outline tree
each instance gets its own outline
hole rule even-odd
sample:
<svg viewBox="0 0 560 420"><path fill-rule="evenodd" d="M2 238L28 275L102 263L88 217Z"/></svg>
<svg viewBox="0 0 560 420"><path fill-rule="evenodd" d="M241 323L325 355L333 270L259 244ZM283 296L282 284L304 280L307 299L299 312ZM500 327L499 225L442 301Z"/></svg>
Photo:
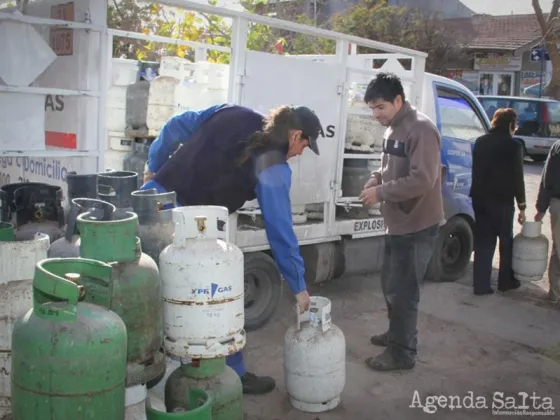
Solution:
<svg viewBox="0 0 560 420"><path fill-rule="evenodd" d="M532 0L532 4L535 11L536 17L543 35L542 41L546 47L552 64L552 77L545 89L545 94L556 99L560 99L560 53L557 46L559 42L558 22L559 16L560 0L554 0L548 18L544 15L538 0Z"/></svg>
<svg viewBox="0 0 560 420"><path fill-rule="evenodd" d="M148 5L131 0L110 0L108 7L108 19L109 27L130 31L156 35L189 41L194 41L219 46L231 46L231 27L223 17L206 13L197 13L175 8L161 6L156 4ZM334 51L334 44L323 40L317 41L302 34L286 35L286 31L277 30L268 26L250 22L247 43L247 49L273 53L288 53L311 54L320 53L325 50ZM114 42L114 56L144 60L157 60L163 55L172 55L194 60L194 52L192 48L171 44L116 38ZM242 4L249 12L266 14L267 6L266 0L243 0ZM229 63L230 58L228 53L209 50L207 60L222 63ZM305 16L297 14L292 18L301 23L309 23ZM208 0L209 4L215 5L218 0Z"/></svg>
<svg viewBox="0 0 560 420"><path fill-rule="evenodd" d="M448 28L437 14L427 14L404 7L389 6L386 0L360 0L358 4L334 16L331 20L332 29L341 32L421 51L428 53L426 64L427 71L439 73L448 67L448 63L459 60L465 55L464 50ZM360 52L365 50L360 48Z"/></svg>
<svg viewBox="0 0 560 420"><path fill-rule="evenodd" d="M269 44L272 40L275 50L281 43L281 54L334 54L336 46L334 41L322 38L315 37L300 33L274 28L269 28L268 34L270 35ZM317 26L313 18L305 12L308 1L304 0L298 0L287 2L279 2L275 1L269 2L265 0L241 0L240 4L245 8L248 12L261 15L273 16L278 19L290 21L304 25ZM322 8L318 6L318 13L320 14Z"/></svg>

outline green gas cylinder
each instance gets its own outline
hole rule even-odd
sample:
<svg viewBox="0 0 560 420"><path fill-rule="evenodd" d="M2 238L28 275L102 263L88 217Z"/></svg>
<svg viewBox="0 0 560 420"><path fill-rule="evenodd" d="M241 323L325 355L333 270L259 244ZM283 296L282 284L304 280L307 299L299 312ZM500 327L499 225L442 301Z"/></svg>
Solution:
<svg viewBox="0 0 560 420"><path fill-rule="evenodd" d="M212 420L212 399L208 392L197 388L191 388L187 390L184 400L184 406L178 406L169 412L159 410L149 402L148 402L146 410L147 420Z"/></svg>
<svg viewBox="0 0 560 420"><path fill-rule="evenodd" d="M15 228L13 224L4 222L0 222L0 241L5 242L11 242L15 241Z"/></svg>
<svg viewBox="0 0 560 420"><path fill-rule="evenodd" d="M36 264L33 282L33 307L16 322L12 335L12 378L11 389L13 418L19 420L68 420L89 419L120 420L124 419L127 332L124 323L119 316L105 308L110 302L109 287L112 268L107 264L87 259L68 258L64 259L45 259ZM95 295L96 305L81 301L84 295ZM97 287L91 290L78 283L87 280L96 283Z"/></svg>
<svg viewBox="0 0 560 420"><path fill-rule="evenodd" d="M165 385L165 405L169 413L177 407L185 407L189 388L198 388L207 391L212 399L212 420L243 420L243 392L240 378L233 369L226 365L226 359L222 357L210 359L194 359L191 363L185 364L175 370L169 377Z"/></svg>
<svg viewBox="0 0 560 420"><path fill-rule="evenodd" d="M78 228L80 232L80 255L84 258L89 258L109 263L113 268L111 283L111 309L123 319L127 328L128 336L128 368L127 387L143 384L161 374L165 369L165 355L160 351L163 341L163 320L160 275L156 264L152 258L142 252L140 239L136 237L138 218L135 213L121 211L114 213L110 221L101 220L88 212L80 214L77 219ZM89 299L87 294L85 300L95 303L93 299ZM85 285L94 288L95 284Z"/></svg>

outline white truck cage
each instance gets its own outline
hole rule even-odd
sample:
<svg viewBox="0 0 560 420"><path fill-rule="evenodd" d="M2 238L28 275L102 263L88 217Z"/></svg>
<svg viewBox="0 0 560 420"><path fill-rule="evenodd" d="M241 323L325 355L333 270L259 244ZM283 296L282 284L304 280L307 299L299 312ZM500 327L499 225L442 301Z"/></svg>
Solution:
<svg viewBox="0 0 560 420"><path fill-rule="evenodd" d="M211 49L230 53L228 101L251 107L265 113L272 107L285 103L304 103L315 110L331 134L320 142L321 156L317 157L307 153L293 160L292 201L295 206L314 206L323 219L294 225L301 245L337 241L344 235L354 238L384 235L383 220L378 216L360 219L337 217L337 207L350 208L360 206L356 197L344 196L341 186L345 160L367 159L376 162L379 158L379 152L348 151L346 142L349 118L356 117L371 124L369 109L349 105L350 88L362 88L379 70L373 68L373 59L387 60L381 69L398 72L404 82L408 99L414 105L421 105L426 53L380 42L258 15L183 0L157 0L157 4L213 14L232 19L232 38L230 47L218 46L107 28L105 8L92 0L76 0L71 3L76 10L74 22L63 20L0 12L0 22L16 22L55 27L59 30L80 30L79 36L84 38L79 45L88 52L60 57L30 86L0 86L0 97L7 95L58 95L78 98L75 103L78 109L73 119L78 121L78 127L61 129L62 135L70 132L74 139L75 147L48 141L50 131L46 126L47 140L35 137L30 147L18 149L1 146L0 156L19 159L32 154L36 166L41 164L36 158L77 158L89 164L73 164L75 170L83 172L104 169L104 152L107 147L106 105L111 69L113 38L118 37L183 45L195 48L197 59L205 59L206 51ZM250 22L336 41L336 53L331 56L285 56L247 50L247 36ZM264 250L269 246L263 229L239 229L235 236L236 243L246 252ZM49 6L61 6L61 0L46 0L28 5L28 14L44 15ZM69 89L62 74L71 68L85 73L86 77L75 77ZM388 52L381 54L355 54L356 45ZM247 204L238 214L259 215L256 202ZM398 60L410 60L410 69L405 70Z"/></svg>
<svg viewBox="0 0 560 420"><path fill-rule="evenodd" d="M296 205L322 205L323 220L294 226L300 245L338 241L344 234L355 238L384 235L383 221L379 216L363 219L341 219L336 217L336 208L358 206L356 197L343 197L341 187L344 161L348 159L360 159L379 160L379 153L349 153L344 149L349 115L371 117L371 112L365 106L357 110L348 106L351 83L367 84L379 70L373 69L373 59L387 60L381 69L398 72L406 86L407 96L413 105L421 105L426 53L305 25L183 0L157 0L158 4L217 15L232 19L232 38L230 48L109 29L109 37L122 37L192 46L197 52L197 57L204 57L206 48L230 53L228 102L249 106L265 113L272 107L286 103L302 103L314 108L325 125L336 127L334 137L320 142L321 154L319 158L307 153L290 163L293 171L292 190L292 202ZM336 41L336 53L332 56L286 56L247 50L247 35L250 22ZM238 229L234 241L246 252L259 251L269 249L264 229ZM384 54L355 55L356 45L389 52ZM260 214L255 201L247 204L237 214L254 215ZM405 70L398 60L409 60L411 69ZM283 83L278 80L284 80L290 83Z"/></svg>

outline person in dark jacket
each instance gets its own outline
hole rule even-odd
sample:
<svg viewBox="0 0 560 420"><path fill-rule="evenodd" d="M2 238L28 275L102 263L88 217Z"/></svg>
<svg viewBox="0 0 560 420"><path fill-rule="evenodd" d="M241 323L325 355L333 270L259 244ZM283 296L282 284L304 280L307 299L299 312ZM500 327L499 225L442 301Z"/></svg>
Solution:
<svg viewBox="0 0 560 420"><path fill-rule="evenodd" d="M526 208L523 163L524 154L522 144L513 139L518 119L515 110L500 108L495 113L492 120L492 127L489 133L478 138L475 143L472 156L472 182L470 193L475 217L473 287L475 295L486 295L495 292L491 286L492 261L498 237L500 259L498 281L498 290L503 292L519 288L520 282L513 277L512 264L514 203L516 199L519 212L518 222L522 224L526 220L525 213Z"/></svg>
<svg viewBox="0 0 560 420"><path fill-rule="evenodd" d="M536 205L537 212L534 218L535 221L542 221L547 211L550 213L552 240L551 246L552 250L548 266L549 290L549 300L555 303L560 302L560 254L559 250L560 242L560 140L557 140L552 147L547 157L542 173Z"/></svg>
<svg viewBox="0 0 560 420"><path fill-rule="evenodd" d="M148 182L167 161L172 154L189 139L198 128L216 112L228 104L218 104L202 110L190 110L174 116L163 126L161 131L158 136L150 146L148 159L146 163L146 169L144 175L144 182Z"/></svg>
<svg viewBox="0 0 560 420"><path fill-rule="evenodd" d="M297 238L293 229L290 197L291 169L287 162L289 158L301 155L307 146L318 156L317 139L322 130L320 121L313 111L306 107L281 106L265 116L251 109L235 105L225 105L216 110L195 129L189 139L168 158L168 148L160 148L166 160L149 181L143 185L142 189L155 189L160 192L175 191L180 206L208 205L225 206L231 214L241 208L245 202L257 199L262 212L266 232L274 258L284 279L288 282L302 313L309 308L310 299L306 288L304 264L299 249ZM227 357L227 364L235 370L242 379L244 393L261 394L269 392L275 388L275 381L269 377L260 377L245 371L242 352ZM150 153L150 160L154 162L162 160L158 152ZM175 132L176 127L165 127L160 136ZM168 124L179 124L181 119L171 119ZM163 137L161 145L167 143Z"/></svg>

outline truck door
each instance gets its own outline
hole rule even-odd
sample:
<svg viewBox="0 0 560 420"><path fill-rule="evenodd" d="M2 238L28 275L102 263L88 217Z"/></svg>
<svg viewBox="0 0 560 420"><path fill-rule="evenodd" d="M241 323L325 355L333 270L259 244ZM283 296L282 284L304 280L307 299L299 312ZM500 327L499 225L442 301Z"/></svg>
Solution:
<svg viewBox="0 0 560 420"><path fill-rule="evenodd" d="M436 84L435 89L437 93L436 106L437 126L442 136L442 150L441 155L444 174L444 194L453 196L462 195L465 199L469 193L471 184L472 158L472 149L477 138L487 133L488 125L483 115L483 111L474 98L466 92L450 85Z"/></svg>

